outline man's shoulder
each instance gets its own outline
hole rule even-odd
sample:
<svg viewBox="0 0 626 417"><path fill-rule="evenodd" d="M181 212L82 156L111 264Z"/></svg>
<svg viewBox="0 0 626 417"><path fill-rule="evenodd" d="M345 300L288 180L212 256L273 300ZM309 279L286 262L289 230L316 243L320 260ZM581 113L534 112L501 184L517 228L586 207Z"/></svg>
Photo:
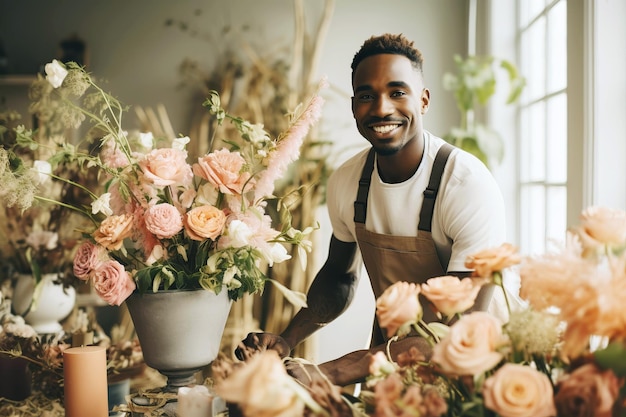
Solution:
<svg viewBox="0 0 626 417"><path fill-rule="evenodd" d="M361 171L368 153L371 148L368 147L359 151L355 154L339 165L333 172L331 176L336 178L353 177L356 173L360 174Z"/></svg>

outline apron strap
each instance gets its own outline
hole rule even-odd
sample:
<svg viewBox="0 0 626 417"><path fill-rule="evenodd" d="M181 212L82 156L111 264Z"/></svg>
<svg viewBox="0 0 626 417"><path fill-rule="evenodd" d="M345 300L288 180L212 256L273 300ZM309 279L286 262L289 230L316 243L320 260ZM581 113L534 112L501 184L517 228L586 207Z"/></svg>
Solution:
<svg viewBox="0 0 626 417"><path fill-rule="evenodd" d="M438 192L443 172L448 158L454 147L448 143L444 143L438 151L434 162L428 186L424 192L424 198L420 214L420 219L418 229L419 230L430 232L435 202Z"/></svg>
<svg viewBox="0 0 626 417"><path fill-rule="evenodd" d="M369 189L371 180L371 176L374 166L374 160L375 152L373 148L369 150L359 183L356 199L354 203L354 221L357 223L365 223L367 208L367 202Z"/></svg>

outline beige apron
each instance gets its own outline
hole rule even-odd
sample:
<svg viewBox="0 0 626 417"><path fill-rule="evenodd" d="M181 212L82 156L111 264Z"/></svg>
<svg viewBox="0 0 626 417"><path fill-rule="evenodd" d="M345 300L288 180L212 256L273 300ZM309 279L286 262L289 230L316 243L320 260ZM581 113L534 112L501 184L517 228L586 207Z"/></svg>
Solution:
<svg viewBox="0 0 626 417"><path fill-rule="evenodd" d="M376 233L366 230L365 223L367 208L367 201L372 173L374 165L374 149L370 151L363 169L355 203L355 224L357 241L361 251L363 260L370 279L374 295L377 299L386 288L399 281L422 283L433 277L445 275L446 268L441 265L431 233L431 225L435 201L444 168L453 147L445 143L438 152L435 159L428 186L424 193L424 199L420 213L417 237L397 236ZM372 341L372 346L383 343L386 339L375 319ZM424 314L424 321L429 322L437 320L435 313L425 300L421 298Z"/></svg>

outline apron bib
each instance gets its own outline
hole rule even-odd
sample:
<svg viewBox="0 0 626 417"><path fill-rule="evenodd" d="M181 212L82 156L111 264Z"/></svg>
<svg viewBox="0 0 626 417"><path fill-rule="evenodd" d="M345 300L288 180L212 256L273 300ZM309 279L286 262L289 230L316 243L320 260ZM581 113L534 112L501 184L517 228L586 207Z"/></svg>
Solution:
<svg viewBox="0 0 626 417"><path fill-rule="evenodd" d="M439 259L431 233L431 225L435 201L444 168L453 147L445 143L437 153L427 188L424 192L424 200L421 208L417 236L413 237L381 234L366 230L365 223L367 208L367 200L374 163L374 149L369 152L362 173L355 203L354 202L356 237L375 297L380 297L385 289L399 281L411 282L420 284L433 277L444 276L446 272ZM437 321L436 313L421 294L420 299L424 312L423 321L428 322ZM371 345L375 346L385 342L386 338L375 319Z"/></svg>

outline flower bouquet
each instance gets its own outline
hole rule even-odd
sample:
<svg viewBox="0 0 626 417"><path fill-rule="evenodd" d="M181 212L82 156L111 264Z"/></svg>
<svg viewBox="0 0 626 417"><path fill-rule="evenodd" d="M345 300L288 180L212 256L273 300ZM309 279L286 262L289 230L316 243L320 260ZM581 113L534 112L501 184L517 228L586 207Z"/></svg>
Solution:
<svg viewBox="0 0 626 417"><path fill-rule="evenodd" d="M291 227L289 209L298 193L281 197L273 196L274 181L282 175L290 162L298 158L299 147L310 126L319 118L323 101L317 94L290 115L289 130L272 139L262 127L227 113L221 106L218 92L212 92L204 104L220 125L227 121L234 124L240 134L240 140L224 142L225 146L200 157L193 164L187 161L186 145L189 137L158 138L147 132L129 132L123 129L124 106L99 86L85 69L72 62L63 64L55 60L45 66L47 87L42 90L39 102L44 102L74 128L86 119L89 129L85 139L76 145L64 140L52 148L47 162L53 166L60 159L82 169L95 170L104 192L93 191L83 183L42 170L40 161L28 166L20 158L16 148L38 149L42 144L32 132L19 127L15 131L17 140L14 148L0 150L0 178L13 189L24 183L29 184L29 192L16 201L10 199L10 190L1 194L6 203L26 209L39 199L36 178L43 174L58 182L70 185L90 198L90 205L73 205L62 199L54 203L71 208L89 220L89 225L81 229L83 240L74 257L73 270L76 277L90 281L98 295L111 305L119 305L134 292L155 292L171 289L204 289L217 293L227 290L230 300L237 300L247 293L261 292L268 279L263 268L289 259L284 245L298 245L303 256L310 245L307 235L313 231L313 226L301 231ZM291 292L277 282L272 281L293 302L303 306L304 295ZM278 209L281 219L272 219L265 211L270 203Z"/></svg>
<svg viewBox="0 0 626 417"><path fill-rule="evenodd" d="M255 395L240 396L247 385L238 378L251 372L236 370L224 379L225 394L248 416L257 415L278 416L288 397L300 406L299 413L290 415L399 416L563 417L582 416L608 417L626 415L626 309L622 306L626 295L626 212L600 207L590 207L582 213L580 226L569 230L564 244L544 255L521 257L514 246L507 244L480 252L468 258L466 264L474 276L462 279L450 276L435 277L422 284L399 282L388 288L376 301L376 314L389 339L386 351L371 356L370 373L357 401L319 402L312 398L328 398L336 387L326 385L327 396L314 395L314 390L291 389L288 383L255 385ZM489 283L503 288L503 272L519 270L521 306L514 308L505 294L510 317L504 321L486 312L468 312L481 286ZM416 336L426 339L433 350L412 348L392 357L390 347L400 339ZM427 323L422 321L422 309L417 299L422 293L440 314L441 322ZM264 369L259 363L265 362L267 367L278 359L263 353L264 360L256 359L239 367ZM277 396L282 391L282 401L265 402L263 394Z"/></svg>

